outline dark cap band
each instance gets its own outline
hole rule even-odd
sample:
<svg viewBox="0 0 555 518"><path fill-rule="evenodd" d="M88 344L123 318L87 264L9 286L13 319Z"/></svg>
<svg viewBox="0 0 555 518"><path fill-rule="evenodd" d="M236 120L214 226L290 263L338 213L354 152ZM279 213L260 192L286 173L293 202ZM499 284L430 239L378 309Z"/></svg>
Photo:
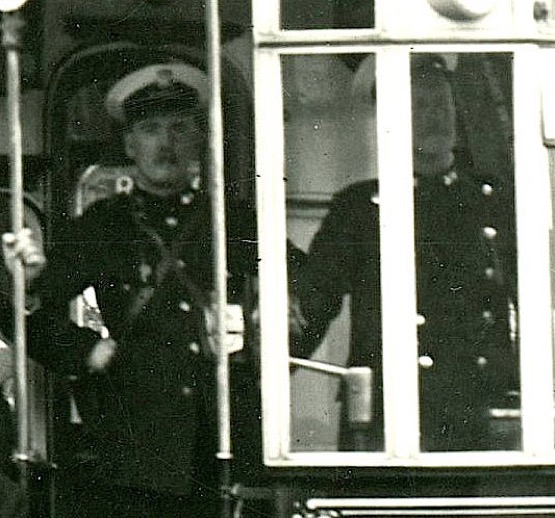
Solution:
<svg viewBox="0 0 555 518"><path fill-rule="evenodd" d="M159 114L174 113L198 113L200 109L200 104L197 92L195 90L184 85L173 85L166 88L162 88L156 85L152 85L137 92L126 99L123 104L123 113L127 124L131 123L148 116Z"/></svg>

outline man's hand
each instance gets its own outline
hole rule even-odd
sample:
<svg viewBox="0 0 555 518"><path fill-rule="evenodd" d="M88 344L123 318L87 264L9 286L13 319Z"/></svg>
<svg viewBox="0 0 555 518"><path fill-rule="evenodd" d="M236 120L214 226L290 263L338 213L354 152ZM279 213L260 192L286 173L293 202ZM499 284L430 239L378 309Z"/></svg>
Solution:
<svg viewBox="0 0 555 518"><path fill-rule="evenodd" d="M87 359L87 366L90 373L100 373L106 370L112 361L116 353L117 347L117 343L111 338L103 338L95 344Z"/></svg>
<svg viewBox="0 0 555 518"><path fill-rule="evenodd" d="M244 337L245 325L242 307L237 304L228 304L226 311L226 333L224 342L224 346L227 350L228 354L232 354L242 350L244 346ZM216 308L213 306L204 308L204 313L209 351L203 351L211 354L209 355L217 355L215 338L216 326Z"/></svg>
<svg viewBox="0 0 555 518"><path fill-rule="evenodd" d="M297 296L290 293L289 296L289 311L288 315L289 325L289 332L294 335L301 335L304 333L304 329L308 326L308 324L302 313L301 308L300 302Z"/></svg>
<svg viewBox="0 0 555 518"><path fill-rule="evenodd" d="M36 237L31 229L26 228L17 234L9 233L2 234L2 247L5 265L12 274L15 270L16 261L21 260L24 266L27 279L32 280L38 276L43 269L46 263L46 259L43 250L41 241Z"/></svg>

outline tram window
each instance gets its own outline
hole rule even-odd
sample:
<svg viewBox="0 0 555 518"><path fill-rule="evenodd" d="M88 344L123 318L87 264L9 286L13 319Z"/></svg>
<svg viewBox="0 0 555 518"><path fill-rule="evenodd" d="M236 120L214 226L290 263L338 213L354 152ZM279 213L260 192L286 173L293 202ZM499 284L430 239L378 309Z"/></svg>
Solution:
<svg viewBox="0 0 555 518"><path fill-rule="evenodd" d="M520 450L521 446L518 317L513 155L513 107L511 54L415 54L411 57L415 246L418 360L420 451ZM295 360L291 380L291 451L324 451L343 450L384 451L384 391L381 343L379 236L377 212L380 203L378 187L376 103L375 56L359 56L360 65L354 72L336 55L282 57L285 121L285 150L288 195L287 236L305 251L309 250L309 267L302 269L297 300L310 333L290 345L290 353L312 361ZM350 398L351 380L371 393L369 398ZM351 365L371 367L372 373L340 370Z"/></svg>
<svg viewBox="0 0 555 518"><path fill-rule="evenodd" d="M363 61L355 74L338 55L317 55L313 56L289 56L282 58L285 120L285 153L288 197L287 226L288 237L306 252L327 211L334 194L350 184L377 176L374 99L375 92L374 55L358 56ZM339 449L341 412L338 396L341 390L340 375L319 370L319 363L346 366L350 336L349 301L345 292L344 303L341 309L338 300L321 300L329 312L342 310L326 331L322 343L291 345L292 355L309 356L314 364L294 369L291 382L292 425L292 447L294 451L320 450L331 451ZM333 272L326 270L315 273L322 281L325 276L332 280ZM333 309L326 305L338 303Z"/></svg>
<svg viewBox="0 0 555 518"><path fill-rule="evenodd" d="M515 322L516 300L516 248L512 150L512 104L510 56L462 54L446 56L412 55L411 70L412 79L413 159L415 183L415 229L417 288L421 447L423 451L518 449L520 441L518 343Z"/></svg>
<svg viewBox="0 0 555 518"><path fill-rule="evenodd" d="M293 0L282 0L282 24L284 29L292 30L309 29L327 29L374 28L374 2L367 0L315 0L300 3Z"/></svg>

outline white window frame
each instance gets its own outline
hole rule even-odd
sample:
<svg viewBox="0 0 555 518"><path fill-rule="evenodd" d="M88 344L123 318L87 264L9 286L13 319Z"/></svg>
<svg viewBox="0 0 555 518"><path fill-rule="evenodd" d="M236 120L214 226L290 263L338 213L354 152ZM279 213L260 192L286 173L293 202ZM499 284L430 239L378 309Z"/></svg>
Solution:
<svg viewBox="0 0 555 518"><path fill-rule="evenodd" d="M264 459L267 466L403 466L407 467L555 465L555 432L553 422L553 347L551 306L549 233L551 228L551 206L547 152L542 140L540 71L541 53L539 45L516 39L495 43L460 42L456 43L379 41L376 30L282 31L279 26L279 0L253 1L256 156L259 225L260 286ZM419 440L418 385L413 206L410 104L410 54L418 52L508 52L513 54L515 184L518 258L519 319L521 362L522 429L523 447L520 451L420 452ZM292 452L290 447L291 407L287 332L286 209L281 57L293 55L309 55L356 52L376 54L378 101L378 129L380 186L382 286L394 287L382 294L385 436L385 452ZM414 325L399 326L401 320Z"/></svg>

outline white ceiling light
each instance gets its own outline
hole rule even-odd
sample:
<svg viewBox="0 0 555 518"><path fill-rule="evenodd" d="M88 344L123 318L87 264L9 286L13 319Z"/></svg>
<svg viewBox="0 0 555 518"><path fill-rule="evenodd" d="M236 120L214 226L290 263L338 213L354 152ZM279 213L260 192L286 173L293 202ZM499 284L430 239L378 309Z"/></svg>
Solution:
<svg viewBox="0 0 555 518"><path fill-rule="evenodd" d="M428 3L440 14L446 17L456 20L474 20L482 18L491 12L501 0L428 0Z"/></svg>

